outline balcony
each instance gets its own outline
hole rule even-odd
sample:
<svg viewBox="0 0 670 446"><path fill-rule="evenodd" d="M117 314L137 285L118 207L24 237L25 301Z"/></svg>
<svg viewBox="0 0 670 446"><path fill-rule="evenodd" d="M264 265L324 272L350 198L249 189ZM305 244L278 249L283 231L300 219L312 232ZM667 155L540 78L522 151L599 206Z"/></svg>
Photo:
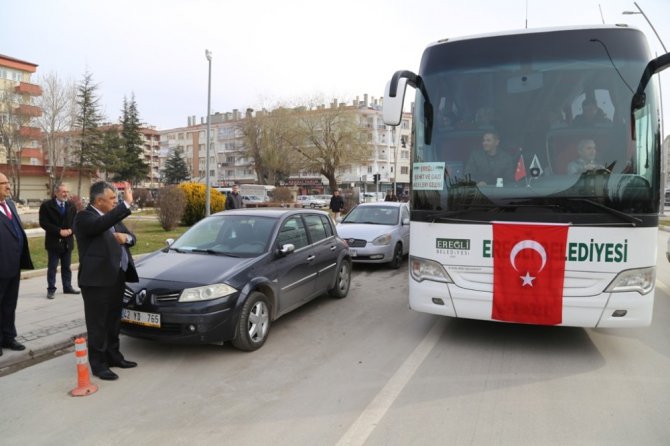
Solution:
<svg viewBox="0 0 670 446"><path fill-rule="evenodd" d="M36 127L30 127L24 126L19 129L19 136L23 138L31 139L35 139L36 140L41 139L42 135L41 129Z"/></svg>
<svg viewBox="0 0 670 446"><path fill-rule="evenodd" d="M24 158L34 158L42 160L43 158L43 153L41 149L37 148L33 148L23 147L21 153L21 157Z"/></svg>
<svg viewBox="0 0 670 446"><path fill-rule="evenodd" d="M15 108L15 113L22 117L40 117L42 114L42 109L39 107L27 104L22 104Z"/></svg>
<svg viewBox="0 0 670 446"><path fill-rule="evenodd" d="M15 87L15 92L19 94L26 94L34 96L42 96L42 88L38 85L24 82L20 82L20 84Z"/></svg>

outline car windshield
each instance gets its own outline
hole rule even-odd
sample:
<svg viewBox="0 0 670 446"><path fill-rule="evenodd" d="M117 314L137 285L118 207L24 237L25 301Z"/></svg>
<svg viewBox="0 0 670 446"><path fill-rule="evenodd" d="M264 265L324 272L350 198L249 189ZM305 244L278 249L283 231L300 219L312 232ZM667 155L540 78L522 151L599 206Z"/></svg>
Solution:
<svg viewBox="0 0 670 446"><path fill-rule="evenodd" d="M341 223L346 224L366 224L389 225L395 225L398 221L398 207L384 206L364 206L362 205L355 208L343 219Z"/></svg>
<svg viewBox="0 0 670 446"><path fill-rule="evenodd" d="M239 257L254 257L267 251L272 233L277 220L273 218L243 215L217 215L203 219L191 228L169 247L178 252L190 252Z"/></svg>

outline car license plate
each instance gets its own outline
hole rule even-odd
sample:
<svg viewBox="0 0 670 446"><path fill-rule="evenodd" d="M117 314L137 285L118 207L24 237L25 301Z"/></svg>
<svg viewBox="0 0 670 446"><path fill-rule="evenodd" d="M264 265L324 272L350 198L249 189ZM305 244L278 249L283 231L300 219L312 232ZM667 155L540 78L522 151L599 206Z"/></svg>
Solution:
<svg viewBox="0 0 670 446"><path fill-rule="evenodd" d="M143 312L137 311L135 310L123 309L122 314L122 321L127 323L151 327L159 328L161 327L160 314Z"/></svg>
<svg viewBox="0 0 670 446"><path fill-rule="evenodd" d="M357 250L352 248L349 248L349 252L352 257L356 257L357 255Z"/></svg>

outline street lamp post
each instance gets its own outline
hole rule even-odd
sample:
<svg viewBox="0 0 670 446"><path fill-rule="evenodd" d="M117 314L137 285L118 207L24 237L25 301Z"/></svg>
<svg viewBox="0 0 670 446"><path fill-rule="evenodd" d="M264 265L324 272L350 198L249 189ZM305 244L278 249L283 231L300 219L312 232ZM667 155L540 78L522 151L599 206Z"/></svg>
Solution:
<svg viewBox="0 0 670 446"><path fill-rule="evenodd" d="M209 216L211 207L211 196L210 173L210 139L211 95L211 72L212 52L206 49L205 54L208 61L208 87L207 110L207 119L206 142L206 193L205 216Z"/></svg>
<svg viewBox="0 0 670 446"><path fill-rule="evenodd" d="M660 43L665 53L667 53L668 52L662 40L653 25L644 12L637 3L638 2L633 2L638 11L623 11L622 14L626 15L630 15L641 14L644 18L656 36Z"/></svg>

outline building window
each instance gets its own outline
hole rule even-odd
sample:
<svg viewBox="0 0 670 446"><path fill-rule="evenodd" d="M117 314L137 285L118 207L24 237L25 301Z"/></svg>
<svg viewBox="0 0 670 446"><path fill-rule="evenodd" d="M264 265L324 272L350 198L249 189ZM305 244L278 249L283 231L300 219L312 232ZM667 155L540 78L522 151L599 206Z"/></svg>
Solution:
<svg viewBox="0 0 670 446"><path fill-rule="evenodd" d="M409 167L407 166L401 166L401 175L408 175L409 169Z"/></svg>

